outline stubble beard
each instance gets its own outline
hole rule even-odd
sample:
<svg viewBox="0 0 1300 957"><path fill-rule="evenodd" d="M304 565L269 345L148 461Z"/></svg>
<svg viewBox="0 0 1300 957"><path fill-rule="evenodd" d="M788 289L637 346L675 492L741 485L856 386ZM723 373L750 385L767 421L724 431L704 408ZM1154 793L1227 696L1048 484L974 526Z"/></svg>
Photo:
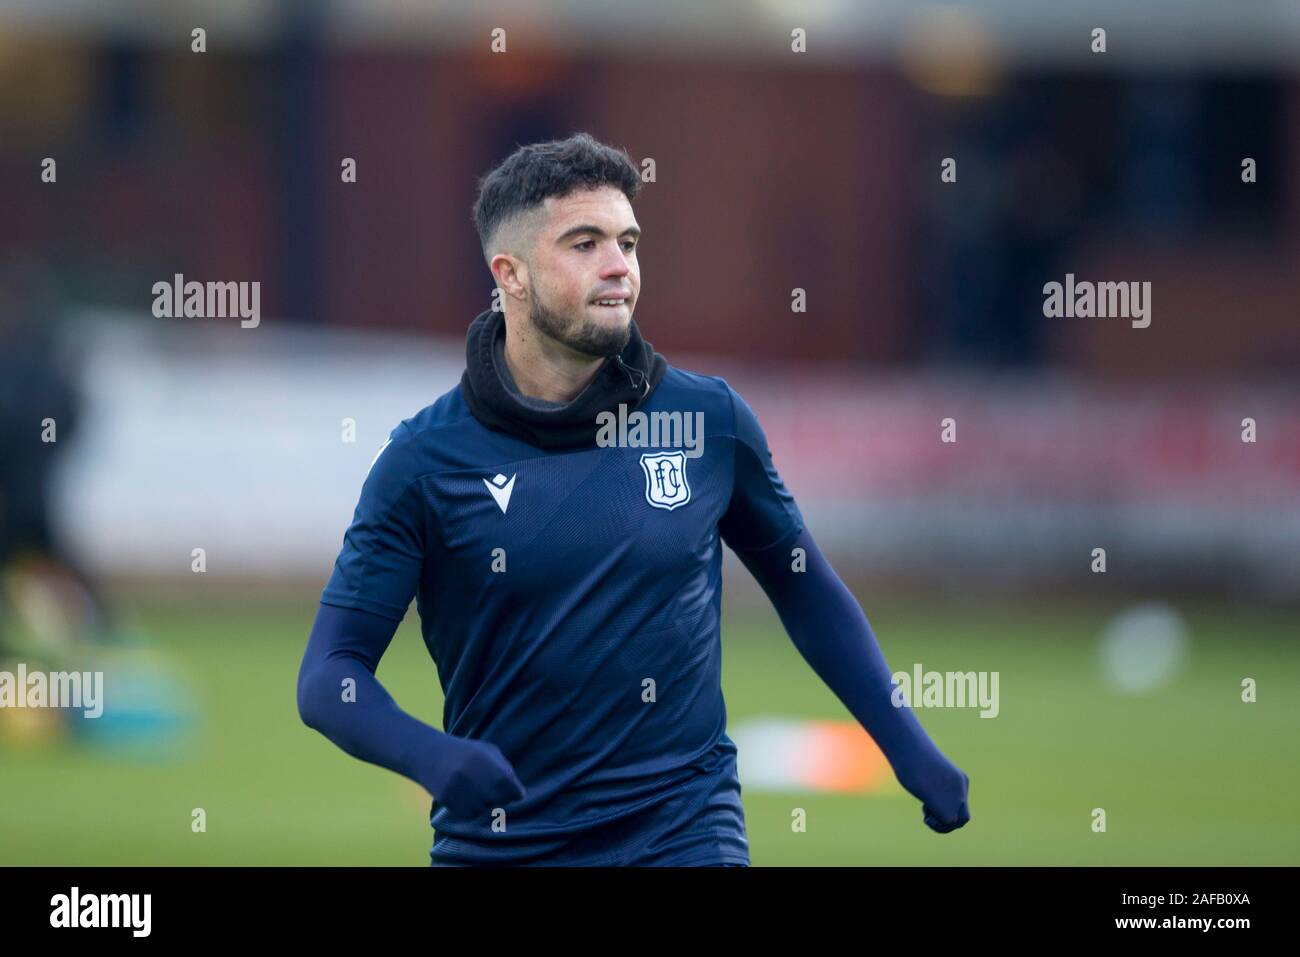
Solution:
<svg viewBox="0 0 1300 957"><path fill-rule="evenodd" d="M630 339L630 322L621 329L611 328L597 323L584 313L575 320L555 312L548 308L534 291L529 307L529 320L534 329L547 336L582 354L594 357L613 356L621 353Z"/></svg>

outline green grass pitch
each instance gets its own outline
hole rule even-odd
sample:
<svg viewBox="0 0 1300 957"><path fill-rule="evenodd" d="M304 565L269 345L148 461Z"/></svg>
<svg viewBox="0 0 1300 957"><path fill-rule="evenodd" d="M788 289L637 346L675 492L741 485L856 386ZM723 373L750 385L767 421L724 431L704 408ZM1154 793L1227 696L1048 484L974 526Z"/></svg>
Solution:
<svg viewBox="0 0 1300 957"><path fill-rule="evenodd" d="M1164 689L1136 698L1107 690L1097 663L1096 634L1116 608L1115 602L1049 601L946 605L920 600L875 601L858 591L893 668L1000 671L1001 714L982 720L975 710L921 710L917 713L938 744L971 778L971 824L943 837L922 826L920 804L900 790L865 796L743 792L753 865L1300 865L1300 827L1294 810L1300 786L1300 623L1296 614L1205 602L1178 604L1192 631L1187 667ZM426 793L393 773L354 760L299 722L295 702L296 674L318 591L272 597L123 597L131 619L179 670L193 692L196 723L178 759L123 762L72 744L44 749L0 749L0 865L426 865L431 837ZM731 722L753 714L845 718L848 714L801 659L770 610L727 608L723 629L724 690ZM380 667L379 677L406 710L440 727L441 695L411 612ZM1243 677L1258 681L1258 702L1239 700ZM806 809L807 832L791 831L792 809ZM1093 833L1091 810L1106 810L1107 832ZM206 833L190 830L194 807L206 811Z"/></svg>

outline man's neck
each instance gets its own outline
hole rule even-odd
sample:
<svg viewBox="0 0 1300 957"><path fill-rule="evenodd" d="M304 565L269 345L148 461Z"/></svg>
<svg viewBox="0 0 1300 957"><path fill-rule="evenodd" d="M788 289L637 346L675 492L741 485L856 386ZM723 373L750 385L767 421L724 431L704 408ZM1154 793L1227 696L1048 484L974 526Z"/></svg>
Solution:
<svg viewBox="0 0 1300 957"><path fill-rule="evenodd" d="M524 395L553 402L568 403L592 381L604 361L604 357L593 357L576 352L533 328L525 315L513 316L507 315L504 351L507 367L519 391Z"/></svg>

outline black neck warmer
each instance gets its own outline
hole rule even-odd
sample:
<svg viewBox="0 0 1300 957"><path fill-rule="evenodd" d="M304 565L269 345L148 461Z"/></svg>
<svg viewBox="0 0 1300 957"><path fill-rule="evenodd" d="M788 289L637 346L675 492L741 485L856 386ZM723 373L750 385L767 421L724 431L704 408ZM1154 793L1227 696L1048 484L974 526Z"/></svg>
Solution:
<svg viewBox="0 0 1300 957"><path fill-rule="evenodd" d="M552 410L525 405L503 380L509 370L497 368L496 340L505 338L504 314L488 309L474 318L467 335L467 366L462 378L462 390L471 413L486 427L513 435L540 448L572 447L594 444L598 428L597 415L603 411L616 412L621 403L631 412L648 399L667 371L667 360L642 338L634 320L630 320L630 339L620 354L606 359L591 382L570 402Z"/></svg>

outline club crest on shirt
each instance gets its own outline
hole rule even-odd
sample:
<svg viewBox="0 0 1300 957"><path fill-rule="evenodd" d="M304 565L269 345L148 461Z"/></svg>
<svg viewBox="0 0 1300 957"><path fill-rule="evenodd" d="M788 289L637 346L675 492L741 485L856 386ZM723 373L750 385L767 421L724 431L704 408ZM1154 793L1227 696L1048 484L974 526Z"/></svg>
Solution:
<svg viewBox="0 0 1300 957"><path fill-rule="evenodd" d="M683 451L644 453L639 459L646 477L646 487L645 494L647 502L654 507L672 510L689 502L691 494L685 473L687 459Z"/></svg>

